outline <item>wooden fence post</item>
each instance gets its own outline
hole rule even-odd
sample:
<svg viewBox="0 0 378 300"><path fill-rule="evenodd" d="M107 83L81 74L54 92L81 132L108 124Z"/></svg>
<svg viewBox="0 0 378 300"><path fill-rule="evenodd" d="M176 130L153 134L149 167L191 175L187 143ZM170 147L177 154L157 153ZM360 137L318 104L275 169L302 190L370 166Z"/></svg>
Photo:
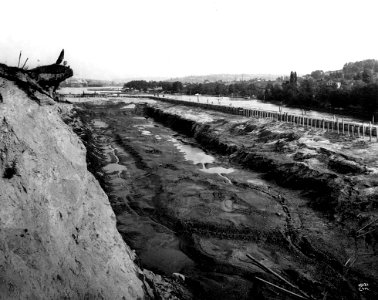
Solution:
<svg viewBox="0 0 378 300"><path fill-rule="evenodd" d="M339 135L339 122L337 117L336 121L337 125L336 123L337 128L337 132Z"/></svg>

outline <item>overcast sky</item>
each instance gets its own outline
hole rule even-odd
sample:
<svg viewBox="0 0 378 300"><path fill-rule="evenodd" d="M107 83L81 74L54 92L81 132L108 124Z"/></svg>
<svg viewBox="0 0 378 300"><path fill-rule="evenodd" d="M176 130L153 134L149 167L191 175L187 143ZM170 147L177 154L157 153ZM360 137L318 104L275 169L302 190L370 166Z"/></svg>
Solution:
<svg viewBox="0 0 378 300"><path fill-rule="evenodd" d="M65 58L74 70L76 77L107 79L127 78L135 76L154 76L169 77L223 73L260 73L289 74L291 70L305 74L317 69L326 71L339 69L347 62L373 58L378 59L378 0L372 0L239 0L101 0L59 0L0 0L0 62L16 66L20 49L24 58L29 57L29 67L55 62L61 48L65 48Z"/></svg>

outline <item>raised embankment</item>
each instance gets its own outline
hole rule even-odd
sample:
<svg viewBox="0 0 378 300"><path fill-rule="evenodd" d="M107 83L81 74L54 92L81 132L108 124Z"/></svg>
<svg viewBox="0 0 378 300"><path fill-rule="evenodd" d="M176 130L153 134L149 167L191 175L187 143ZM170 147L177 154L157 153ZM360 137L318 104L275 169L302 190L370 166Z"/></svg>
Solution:
<svg viewBox="0 0 378 300"><path fill-rule="evenodd" d="M231 114L256 118L265 118L294 124L308 128L322 129L327 132L336 132L339 134L351 136L357 138L369 138L371 142L374 137L378 143L378 126L374 125L370 122L369 124L353 122L346 122L337 118L331 119L331 120L323 118L313 118L303 115L290 114L286 112L267 111L260 109L246 109L248 108L212 104L214 103L205 103L181 100L169 98L153 96L146 96L130 95L118 92L119 93L86 93L73 95L69 94L61 95L61 97L67 96L73 98L121 97L142 98L147 98L174 104L183 105L208 109Z"/></svg>
<svg viewBox="0 0 378 300"><path fill-rule="evenodd" d="M312 118L311 117L291 114L278 112L259 110L249 109L241 107L235 107L205 103L193 102L161 97L148 97L152 99L175 104L199 107L205 109L209 109L226 113L248 117L261 118L265 118L295 124L309 128L318 128L327 131L357 137L369 137L371 141L373 137L376 137L378 142L378 126L373 126L370 121L369 125L362 123L353 123L345 122L336 118L332 120Z"/></svg>
<svg viewBox="0 0 378 300"><path fill-rule="evenodd" d="M0 299L141 299L146 296L143 281L139 279L139 270L133 261L134 254L122 239L116 228L116 220L106 195L91 173L87 170L86 150L81 141L60 118L58 105L48 106L41 105L41 98L48 99L48 94L42 91L34 94L33 81L26 74L16 70L25 81L15 83L12 79L0 78L0 266L1 273L0 290ZM48 104L54 103L50 98Z"/></svg>

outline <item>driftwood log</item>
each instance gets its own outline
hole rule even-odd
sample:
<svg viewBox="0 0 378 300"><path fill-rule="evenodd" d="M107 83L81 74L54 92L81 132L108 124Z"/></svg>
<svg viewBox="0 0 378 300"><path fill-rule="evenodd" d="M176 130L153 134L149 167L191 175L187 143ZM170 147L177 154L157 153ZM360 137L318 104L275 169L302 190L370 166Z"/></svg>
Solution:
<svg viewBox="0 0 378 300"><path fill-rule="evenodd" d="M64 66L55 64L38 67L27 71L17 67L10 67L4 64L0 64L0 77L13 81L17 85L29 95L34 100L40 104L45 103L54 104L53 100L57 100L55 92L61 82L70 77L73 76L73 72L71 68ZM41 97L37 97L43 95L44 101L41 101Z"/></svg>

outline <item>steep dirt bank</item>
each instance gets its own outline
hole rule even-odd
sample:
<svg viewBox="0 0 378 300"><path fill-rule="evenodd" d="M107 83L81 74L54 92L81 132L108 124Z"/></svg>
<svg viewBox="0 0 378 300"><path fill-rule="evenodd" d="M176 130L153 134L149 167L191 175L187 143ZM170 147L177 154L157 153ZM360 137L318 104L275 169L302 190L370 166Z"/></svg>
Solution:
<svg viewBox="0 0 378 300"><path fill-rule="evenodd" d="M1 203L0 218L0 298L5 299L140 299L145 297L143 281L139 279L139 270L133 262L135 255L123 241L115 226L115 217L106 195L91 173L87 172L86 151L80 140L60 119L57 106L40 106L41 101L37 101L40 94L34 94L33 101L25 92L26 82L22 90L11 81L0 78L0 199Z"/></svg>
<svg viewBox="0 0 378 300"><path fill-rule="evenodd" d="M369 224L377 218L378 183L377 178L377 144L345 137L339 137L335 134L324 134L288 124L267 120L259 120L232 116L220 113L166 104L161 103L146 107L145 111L148 116L182 133L195 138L200 144L213 151L228 156L231 162L266 173L265 177L284 187L297 190L307 201L299 202L289 198L286 204L292 216L298 218L299 222L290 230L289 239L296 249L309 258L325 262L343 278L347 284L356 286L365 281L369 283L371 291L377 292L378 275L376 271L378 264L376 243L378 235L375 223ZM314 220L312 214L317 215L320 219Z"/></svg>

